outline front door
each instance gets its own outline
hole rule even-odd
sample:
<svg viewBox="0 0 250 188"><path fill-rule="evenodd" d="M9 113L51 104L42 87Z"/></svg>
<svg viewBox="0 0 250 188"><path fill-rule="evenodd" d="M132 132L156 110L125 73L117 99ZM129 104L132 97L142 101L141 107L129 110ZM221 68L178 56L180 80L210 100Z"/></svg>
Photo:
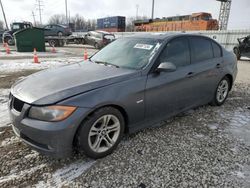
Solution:
<svg viewBox="0 0 250 188"><path fill-rule="evenodd" d="M145 94L146 104L146 119L151 119L159 120L178 113L193 104L194 98L192 88L192 77L193 71L190 65L190 51L188 39L185 37L180 37L175 39L174 39L167 44L165 48L160 55L156 63L161 64L159 63L166 62L170 62L176 65L177 69L173 72L164 72L156 73L158 72L153 72L148 75Z"/></svg>

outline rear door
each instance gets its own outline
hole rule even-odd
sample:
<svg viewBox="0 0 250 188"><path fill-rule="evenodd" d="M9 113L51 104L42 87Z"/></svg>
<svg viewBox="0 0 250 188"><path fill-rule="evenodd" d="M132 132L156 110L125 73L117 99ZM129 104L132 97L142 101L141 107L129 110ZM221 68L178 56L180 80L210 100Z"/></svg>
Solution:
<svg viewBox="0 0 250 188"><path fill-rule="evenodd" d="M196 103L199 105L207 103L211 101L215 93L216 88L220 78L220 74L222 71L223 66L222 49L217 43L210 39L205 37L197 36L192 36L194 37L189 37L191 48L192 55L191 62L194 72L194 78L196 85L194 88L194 90L196 94L196 99L197 97Z"/></svg>
<svg viewBox="0 0 250 188"><path fill-rule="evenodd" d="M148 75L145 94L146 104L146 119L151 120L161 120L169 116L176 114L186 108L189 108L193 103L194 97L192 85L192 79L190 76L193 72L190 66L190 49L187 37L181 37L174 39L167 44L165 48L160 55L156 63L156 67L163 62L170 62L176 65L177 69L175 72L165 72L157 73L153 72Z"/></svg>

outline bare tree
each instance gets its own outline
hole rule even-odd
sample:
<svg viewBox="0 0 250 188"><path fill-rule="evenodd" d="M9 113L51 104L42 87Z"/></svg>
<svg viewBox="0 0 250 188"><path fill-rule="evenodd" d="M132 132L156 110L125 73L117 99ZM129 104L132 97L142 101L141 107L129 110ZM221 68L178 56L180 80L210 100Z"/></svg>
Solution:
<svg viewBox="0 0 250 188"><path fill-rule="evenodd" d="M48 22L50 23L48 24L66 24L67 23L66 16L62 14L56 14L50 17Z"/></svg>
<svg viewBox="0 0 250 188"><path fill-rule="evenodd" d="M77 32L78 31L86 30L87 29L87 25L85 20L84 17L83 17L78 14L75 15L75 16L70 19L70 23L74 25L74 28Z"/></svg>
<svg viewBox="0 0 250 188"><path fill-rule="evenodd" d="M91 19L85 20L86 19L82 16L78 14L76 14L76 15L70 18L70 26L76 31L84 31L95 30L96 28L96 21L95 19ZM67 23L66 18L66 16L62 14L56 14L52 16L51 16L48 23L51 24L65 24Z"/></svg>

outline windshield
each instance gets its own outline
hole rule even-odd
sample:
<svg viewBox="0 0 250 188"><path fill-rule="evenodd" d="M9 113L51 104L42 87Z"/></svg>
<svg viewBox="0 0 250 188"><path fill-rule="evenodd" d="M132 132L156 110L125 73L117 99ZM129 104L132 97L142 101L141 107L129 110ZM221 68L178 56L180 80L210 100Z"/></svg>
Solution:
<svg viewBox="0 0 250 188"><path fill-rule="evenodd" d="M91 61L102 63L116 65L114 66L133 69L138 69L142 68L148 64L150 58L154 55L155 51L159 48L160 42L159 44L159 40L154 39L122 38L124 39L119 39L113 42L94 55L91 59Z"/></svg>

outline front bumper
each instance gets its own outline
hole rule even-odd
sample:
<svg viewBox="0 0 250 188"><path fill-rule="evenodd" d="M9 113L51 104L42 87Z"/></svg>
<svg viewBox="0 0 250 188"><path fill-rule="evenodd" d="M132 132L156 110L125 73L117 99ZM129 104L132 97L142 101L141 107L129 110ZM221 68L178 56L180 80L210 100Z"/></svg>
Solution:
<svg viewBox="0 0 250 188"><path fill-rule="evenodd" d="M31 119L27 117L28 112L31 106L31 105L24 103L22 110L18 111L14 109L10 100L9 103L9 112L12 123L12 127L15 134L23 140L27 144L33 148L41 153L57 158L63 158L67 157L71 155L73 149L73 145L74 137L79 126L87 113L89 109L85 108L78 108L71 116L64 120L59 122L48 122Z"/></svg>

